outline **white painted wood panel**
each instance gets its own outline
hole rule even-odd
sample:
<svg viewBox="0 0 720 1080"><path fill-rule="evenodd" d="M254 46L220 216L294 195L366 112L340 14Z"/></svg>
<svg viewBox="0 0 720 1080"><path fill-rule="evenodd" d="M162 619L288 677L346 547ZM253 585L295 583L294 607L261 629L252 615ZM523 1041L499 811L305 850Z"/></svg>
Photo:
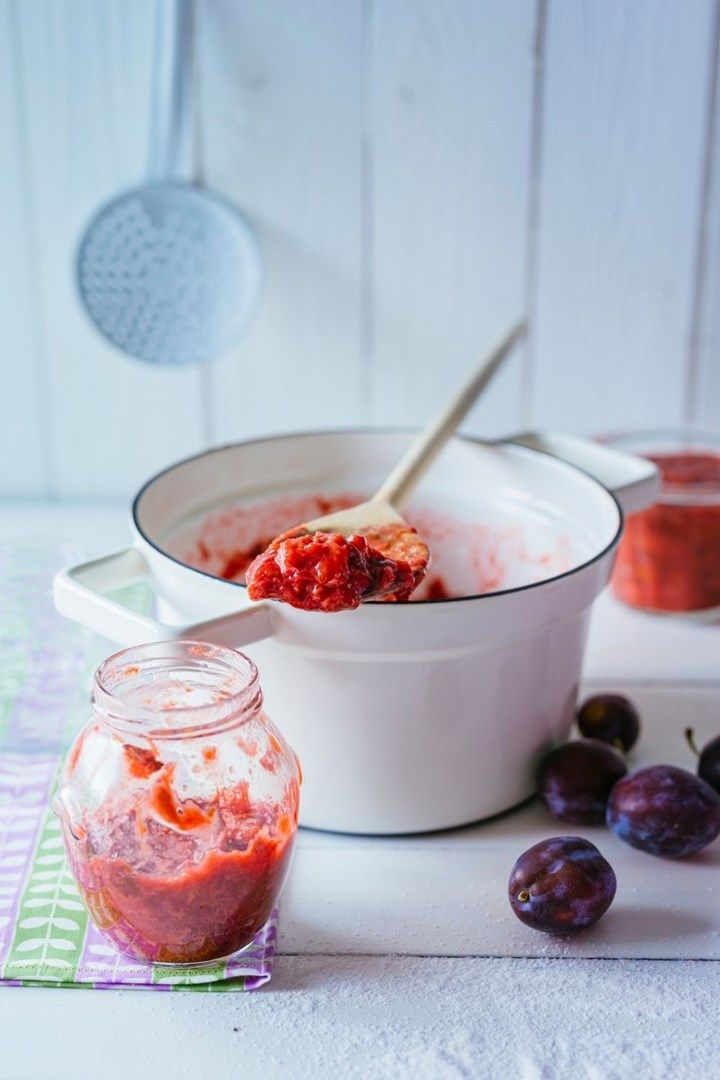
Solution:
<svg viewBox="0 0 720 1080"><path fill-rule="evenodd" d="M0 234L2 241L0 260L0 317L4 338L0 367L0 490L4 495L47 494L51 482L44 444L46 422L41 347L44 333L43 316L37 292L37 238L34 228L28 162L23 136L26 92L25 73L14 45L16 26L19 13L15 0L2 0L0 7L0 199Z"/></svg>
<svg viewBox="0 0 720 1080"><path fill-rule="evenodd" d="M552 2L549 11L544 61L545 97L540 213L534 418L539 423L588 433L644 425L674 424L682 421L698 226L714 4L707 0L666 0Z"/></svg>
<svg viewBox="0 0 720 1080"><path fill-rule="evenodd" d="M708 111L707 144L705 150L704 203L701 232L697 254L696 292L688 375L686 408L688 421L704 428L720 429L720 54L720 3L716 3L715 46L711 76L709 83L710 97Z"/></svg>
<svg viewBox="0 0 720 1080"><path fill-rule="evenodd" d="M197 372L155 371L116 352L100 339L81 311L75 292L72 264L76 242L91 212L123 186L140 181L145 162L154 4L141 0L65 0L61 3L25 0L14 5L19 29L11 44L24 77L24 152L28 159L27 195L35 238L34 261L36 295L29 318L43 322L44 336L37 344L39 369L47 371L47 381L39 388L48 416L46 432L53 494L130 494L151 470L202 446L200 380Z"/></svg>
<svg viewBox="0 0 720 1080"><path fill-rule="evenodd" d="M379 422L419 424L425 421L486 345L525 309L526 218L528 205L535 3L530 0L478 4L455 0L394 0L369 5L366 126L368 187L366 192L367 294L367 356L370 361L374 419ZM492 436L520 426L522 355L520 349L468 420L467 429Z"/></svg>
<svg viewBox="0 0 720 1080"><path fill-rule="evenodd" d="M259 232L266 267L262 310L247 336L212 371L214 437L222 441L269 432L355 423L362 421L359 312L360 232L361 0L265 0L214 0L200 4L201 50L202 148L206 180L244 210Z"/></svg>
<svg viewBox="0 0 720 1080"><path fill-rule="evenodd" d="M128 495L150 471L209 442L296 428L371 422L420 424L471 364L479 348L528 304L537 315L534 339L509 364L468 422L468 429L491 435L533 422L586 431L689 420L720 427L720 106L710 128L707 109L720 0L510 1L446 0L198 0L199 159L209 182L244 208L258 229L267 264L263 307L248 336L208 373L150 370L106 347L80 311L71 272L78 233L102 199L141 177L145 159L154 0L0 0L0 186L0 317L6 337L0 373L0 494ZM533 189L530 176L534 132L541 186ZM533 232L533 196L538 195L539 229Z"/></svg>

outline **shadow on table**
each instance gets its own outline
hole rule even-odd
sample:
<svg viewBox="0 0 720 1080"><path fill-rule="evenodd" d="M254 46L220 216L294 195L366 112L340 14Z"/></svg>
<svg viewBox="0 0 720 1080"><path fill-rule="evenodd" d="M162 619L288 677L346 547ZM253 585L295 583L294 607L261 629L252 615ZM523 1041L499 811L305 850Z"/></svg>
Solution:
<svg viewBox="0 0 720 1080"><path fill-rule="evenodd" d="M612 936L620 939L628 945L636 946L644 944L656 946L664 941L671 943L676 940L699 936L717 932L717 919L679 910L645 905L646 906L620 907L612 911ZM678 953L670 948L667 955L676 957ZM658 956L657 947L652 949L652 955ZM702 951L707 952L707 940ZM606 925L610 932L610 919ZM692 947L687 952L692 953Z"/></svg>

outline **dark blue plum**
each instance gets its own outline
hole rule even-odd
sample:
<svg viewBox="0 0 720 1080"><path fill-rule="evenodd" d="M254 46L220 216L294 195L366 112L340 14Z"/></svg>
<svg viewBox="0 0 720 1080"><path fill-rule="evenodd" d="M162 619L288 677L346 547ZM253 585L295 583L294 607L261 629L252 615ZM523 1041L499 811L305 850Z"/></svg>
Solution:
<svg viewBox="0 0 720 1080"><path fill-rule="evenodd" d="M693 728L687 728L686 737L690 746L698 758L697 774L709 784L716 792L720 793L720 736L716 737L706 744L702 751L698 752L694 742Z"/></svg>
<svg viewBox="0 0 720 1080"><path fill-rule="evenodd" d="M590 824L604 821L608 799L613 786L626 774L627 770L623 757L607 743L590 739L569 742L550 752L541 762L537 775L537 792L547 809L556 817L573 824Z"/></svg>
<svg viewBox="0 0 720 1080"><path fill-rule="evenodd" d="M639 736L640 728L640 719L637 710L626 696L618 694L604 693L595 695L587 699L577 713L577 724L582 735L609 743L622 751L627 751L635 745Z"/></svg>
<svg viewBox="0 0 720 1080"><path fill-rule="evenodd" d="M632 846L657 856L675 858L686 856L703 848L713 841L720 832L720 796L702 779L683 769L668 765L657 765L639 770L619 780L611 793L607 810L607 824L622 839Z"/></svg>
<svg viewBox="0 0 720 1080"><path fill-rule="evenodd" d="M716 792L720 793L720 737L716 737L707 744L700 753L697 770L699 776L707 782Z"/></svg>
<svg viewBox="0 0 720 1080"><path fill-rule="evenodd" d="M610 906L616 892L616 878L612 868L592 842L576 836L562 836L548 839L536 844L519 857L511 871L508 887L508 895L511 907L520 920L535 929L549 933L560 934L578 931L595 924Z"/></svg>

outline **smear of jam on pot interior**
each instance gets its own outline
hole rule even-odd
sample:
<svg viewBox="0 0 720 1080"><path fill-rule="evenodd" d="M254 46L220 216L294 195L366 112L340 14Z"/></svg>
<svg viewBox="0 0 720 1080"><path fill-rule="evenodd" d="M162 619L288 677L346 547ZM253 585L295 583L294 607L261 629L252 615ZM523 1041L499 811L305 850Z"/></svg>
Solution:
<svg viewBox="0 0 720 1080"><path fill-rule="evenodd" d="M419 584L408 597L401 578L395 591L375 599L414 602L471 596L538 581L566 571L573 563L572 545L567 534L548 535L540 544L528 540L528 532L522 522L510 521L492 525L460 519L443 511L419 507L408 512L409 531L404 534L412 546L422 545L415 553L411 549L400 555L396 536L391 547L383 546L382 538L368 529L362 533L365 542L385 557L409 564ZM273 545L275 539L303 532L294 527L294 523L355 506L367 497L361 490L325 497L317 494L287 495L254 504L225 506L182 532L173 541L173 554L182 562L205 573L245 585L247 568ZM421 567L427 555L423 541L433 551L433 564L422 578ZM369 575L364 576L357 590L361 593ZM265 569L271 579L277 571L271 566Z"/></svg>

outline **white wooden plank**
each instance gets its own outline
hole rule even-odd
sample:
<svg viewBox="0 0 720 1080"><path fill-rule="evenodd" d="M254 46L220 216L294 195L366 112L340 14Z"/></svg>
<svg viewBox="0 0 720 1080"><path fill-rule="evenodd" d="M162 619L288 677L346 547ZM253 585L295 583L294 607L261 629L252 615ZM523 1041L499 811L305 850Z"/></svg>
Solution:
<svg viewBox="0 0 720 1080"><path fill-rule="evenodd" d="M4 334L3 354L0 364L0 490L4 495L46 493L49 486L46 415L43 406L43 396L46 392L42 359L43 318L37 307L37 282L33 271L36 236L34 232L32 192L29 186L27 147L24 136L25 95L24 74L18 54L18 6L15 0L3 0L0 9L0 189L0 234L2 238L2 257L0 261L0 322Z"/></svg>
<svg viewBox="0 0 720 1080"><path fill-rule="evenodd" d="M616 600L607 589L598 599L593 608L584 666L584 678L595 680L629 679L639 681L683 680L688 683L707 681L720 681L720 634L717 622L694 621L692 617L659 616L633 609Z"/></svg>
<svg viewBox="0 0 720 1080"><path fill-rule="evenodd" d="M154 469L200 446L199 374L191 371L157 371L123 356L104 343L82 313L75 292L72 263L76 242L91 213L107 198L141 178L145 160L154 5L141 0L100 0L94 3L70 0L51 5L39 0L26 0L16 6L20 22L19 63L24 71L28 143L37 247L34 268L38 276L41 308L33 313L46 327L43 361L49 372L50 443L55 494L128 494Z"/></svg>
<svg viewBox="0 0 720 1080"><path fill-rule="evenodd" d="M247 336L214 370L214 435L224 441L264 432L354 423L360 419L359 297L360 230L360 0L269 0L260 4L250 0L214 0L200 5L198 19L201 29L201 78L204 171L208 182L244 210L258 230L265 262L265 284L262 308Z"/></svg>
<svg viewBox="0 0 720 1080"><path fill-rule="evenodd" d="M566 826L535 803L523 809L469 828L410 838L352 838L301 831L297 855L281 908L280 949L287 953L408 954L437 955L595 957L720 959L720 840L695 858L670 862L633 850L602 826ZM554 937L527 929L511 912L506 895L508 875L518 855L544 838L570 833L586 837L598 846L616 871L619 889L610 911L596 927L576 937ZM690 689L633 686L629 691L644 717L641 740L629 760L630 768L662 761L693 769L695 762L683 738L684 727L694 725L700 746L718 732L718 688Z"/></svg>
<svg viewBox="0 0 720 1080"><path fill-rule="evenodd" d="M371 277L368 317L372 319L371 352L375 419L379 422L421 424L471 367L480 350L523 311L530 146L535 4L526 0L497 4L473 4L458 0L438 4L432 0L395 0L375 5L370 29L368 136L371 148L367 167L372 198L369 270ZM466 423L469 430L489 435L505 433L520 425L522 352L518 351Z"/></svg>
<svg viewBox="0 0 720 1080"><path fill-rule="evenodd" d="M79 549L89 559L126 546L130 538L128 524L127 503L124 499L102 502L98 500L86 501L60 500L49 503L43 500L14 500L0 500L0 535L3 543L20 546L28 538L39 539L46 538L50 541Z"/></svg>
<svg viewBox="0 0 720 1080"><path fill-rule="evenodd" d="M126 1080L127 1076L153 1080L210 1080L214 1077L240 1076L245 1080L474 1080L668 1080L699 1080L717 1075L717 963L610 962L378 957L281 957L277 959L271 984L260 993L156 993L35 989L3 990L3 1054L0 1063L1 1080ZM38 1036L38 1016L42 1016L42 1037ZM83 1037L74 1039L68 1033L80 1030Z"/></svg>
<svg viewBox="0 0 720 1080"><path fill-rule="evenodd" d="M652 0L607 0L603 2L550 3L545 60L545 130L540 213L535 422L582 432L677 423L682 419L696 238L699 212L713 6L710 0L656 2Z"/></svg>
<svg viewBox="0 0 720 1080"><path fill-rule="evenodd" d="M702 428L720 429L720 61L720 4L716 4L715 47L711 77L704 179L702 229L699 241L694 318L690 356L690 369L688 375L687 420Z"/></svg>

